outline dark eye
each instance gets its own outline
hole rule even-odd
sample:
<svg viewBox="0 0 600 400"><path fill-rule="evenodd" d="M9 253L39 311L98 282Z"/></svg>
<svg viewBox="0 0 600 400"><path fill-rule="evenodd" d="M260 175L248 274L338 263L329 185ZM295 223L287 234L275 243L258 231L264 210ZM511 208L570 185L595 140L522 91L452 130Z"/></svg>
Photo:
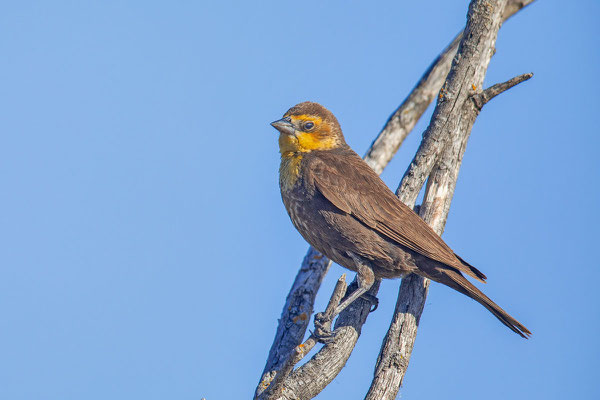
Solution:
<svg viewBox="0 0 600 400"><path fill-rule="evenodd" d="M312 122L306 122L304 125L304 130L312 130L310 129L314 128L314 123Z"/></svg>

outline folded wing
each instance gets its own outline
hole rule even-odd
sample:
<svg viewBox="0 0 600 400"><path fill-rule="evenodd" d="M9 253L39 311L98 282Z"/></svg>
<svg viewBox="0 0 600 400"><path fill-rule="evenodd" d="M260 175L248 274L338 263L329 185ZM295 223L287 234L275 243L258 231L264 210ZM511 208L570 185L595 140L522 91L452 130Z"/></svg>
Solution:
<svg viewBox="0 0 600 400"><path fill-rule="evenodd" d="M313 159L308 178L314 181L315 187L337 208L353 216L363 223L395 242L418 253L456 269L484 283L487 276L457 256L433 229L408 207L400 201L371 168L351 150L345 150L344 158L333 152L321 154Z"/></svg>

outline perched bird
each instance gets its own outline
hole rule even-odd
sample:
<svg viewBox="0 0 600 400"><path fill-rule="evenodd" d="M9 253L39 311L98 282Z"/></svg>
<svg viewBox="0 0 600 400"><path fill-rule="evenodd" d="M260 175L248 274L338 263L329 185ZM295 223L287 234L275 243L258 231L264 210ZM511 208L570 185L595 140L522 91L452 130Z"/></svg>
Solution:
<svg viewBox="0 0 600 400"><path fill-rule="evenodd" d="M496 304L465 278L463 274L485 283L486 276L453 252L433 229L396 197L380 178L346 143L337 119L328 109L315 102L303 102L289 109L281 119L270 123L280 132L279 143L281 158L279 181L283 202L294 226L311 245L332 260L346 268L357 272L358 289L348 296L335 310L336 315L370 288L375 279L400 277L411 272L448 286L470 297L480 303L509 328L523 337L531 334L529 330Z"/></svg>

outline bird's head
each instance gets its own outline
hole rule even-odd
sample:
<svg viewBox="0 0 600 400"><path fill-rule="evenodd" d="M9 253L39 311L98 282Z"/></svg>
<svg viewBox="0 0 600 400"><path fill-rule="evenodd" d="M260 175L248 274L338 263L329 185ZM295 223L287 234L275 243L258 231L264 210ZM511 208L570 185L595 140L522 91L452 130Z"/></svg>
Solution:
<svg viewBox="0 0 600 400"><path fill-rule="evenodd" d="M339 147L346 144L339 124L335 116L327 109L318 103L310 102L304 102L296 105L288 110L281 119L273 122L270 124L280 132L279 143L280 151L283 156L288 155L309 152L315 150L327 150Z"/></svg>

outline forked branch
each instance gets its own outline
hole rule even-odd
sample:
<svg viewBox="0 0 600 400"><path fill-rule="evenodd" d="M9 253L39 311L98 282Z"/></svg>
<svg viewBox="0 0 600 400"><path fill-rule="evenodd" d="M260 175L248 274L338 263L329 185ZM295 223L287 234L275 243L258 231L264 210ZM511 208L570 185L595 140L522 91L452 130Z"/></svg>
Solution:
<svg viewBox="0 0 600 400"><path fill-rule="evenodd" d="M298 351L298 346L302 341L312 313L316 294L331 262L313 248L309 248L286 301L271 350L256 393L260 398L312 398L332 380L346 362L360 334L360 330L368 314L370 303L360 299L341 314L336 323L336 334L332 343L325 346L307 363L291 373L298 357L308 354L308 350ZM461 33L434 62L407 98L391 117L365 156L365 160L376 172L381 172L438 92L448 71L462 37ZM402 182L408 184L405 194L400 197L408 204L414 204L417 195L427 177L436 168L435 163L411 167L414 177L405 176ZM411 276L403 280L400 292L415 298L411 293L416 288L426 295L427 282L415 282L419 277ZM505 20L534 0L521 1L509 0L500 20ZM419 302L404 301L404 313L420 315ZM326 374L319 374L323 365L334 365ZM446 147L442 146L432 153L437 158ZM368 293L376 294L378 289L377 283ZM446 85L441 98L449 93ZM416 333L417 317L413 325ZM476 109L475 102L471 101L471 105ZM482 83L485 70L480 78ZM277 371L282 372L277 379ZM268 393L264 391L272 385ZM305 344L310 345L309 338Z"/></svg>
<svg viewBox="0 0 600 400"><path fill-rule="evenodd" d="M496 85L479 93L474 91L483 86L483 79L493 52L496 36L501 24L503 1L483 1L473 0L470 5L466 39L462 42L459 51L440 97L430 124L419 150L403 179L398 190L400 198L409 205L413 204L426 176L428 184L419 215L439 234L443 232L467 142L474 122L484 104L496 95L531 77L531 74L522 75L502 84ZM404 278L399 291L393 319L382 345L375 370L374 377L366 398L370 400L395 399L409 363L421 314L426 300L429 283L427 279L415 275Z"/></svg>
<svg viewBox="0 0 600 400"><path fill-rule="evenodd" d="M301 361L314 347L319 340L313 332L308 339L303 343L295 347L284 363L281 369L276 374L268 389L264 393L261 397L268 398L277 398L281 396L284 380L289 377L295 365ZM335 287L325 311L324 315L330 319L336 307L344 296L347 290L346 279L346 274L343 274L338 280Z"/></svg>

